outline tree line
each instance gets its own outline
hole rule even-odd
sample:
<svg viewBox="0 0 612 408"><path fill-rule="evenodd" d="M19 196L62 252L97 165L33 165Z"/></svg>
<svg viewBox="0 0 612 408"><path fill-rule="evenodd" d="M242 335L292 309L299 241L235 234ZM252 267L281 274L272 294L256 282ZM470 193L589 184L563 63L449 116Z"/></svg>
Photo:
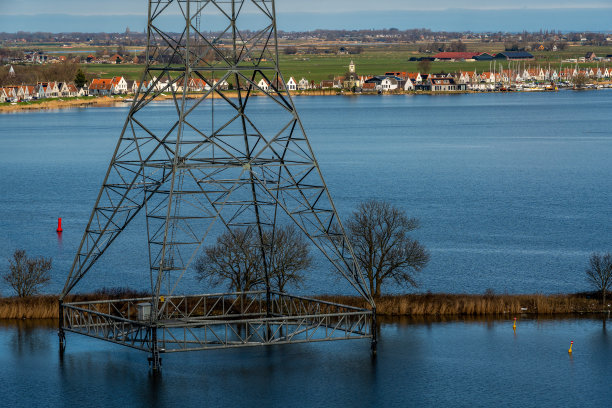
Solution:
<svg viewBox="0 0 612 408"><path fill-rule="evenodd" d="M0 67L0 86L21 85L33 85L39 82L74 82L77 77L77 73L81 72L81 75L85 76L85 82L90 81L95 75L88 73L80 69L80 64L69 61L59 63L36 65L13 65L14 75L10 74L8 66Z"/></svg>

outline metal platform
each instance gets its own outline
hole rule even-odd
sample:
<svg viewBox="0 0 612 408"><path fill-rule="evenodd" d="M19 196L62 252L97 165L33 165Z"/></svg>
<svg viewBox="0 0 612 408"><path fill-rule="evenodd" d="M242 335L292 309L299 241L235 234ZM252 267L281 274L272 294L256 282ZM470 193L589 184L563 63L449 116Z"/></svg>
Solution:
<svg viewBox="0 0 612 408"><path fill-rule="evenodd" d="M65 303L61 307L63 330L89 336L155 354L198 350L338 340L372 338L373 315L372 311L319 300L271 291L269 301L264 290L250 292L176 296L160 299L160 310L157 318L146 312L151 310L151 298L145 298Z"/></svg>

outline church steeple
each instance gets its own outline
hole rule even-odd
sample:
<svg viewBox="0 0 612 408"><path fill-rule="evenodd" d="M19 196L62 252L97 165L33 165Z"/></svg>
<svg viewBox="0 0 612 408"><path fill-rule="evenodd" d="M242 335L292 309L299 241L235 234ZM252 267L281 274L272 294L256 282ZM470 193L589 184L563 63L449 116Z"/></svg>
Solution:
<svg viewBox="0 0 612 408"><path fill-rule="evenodd" d="M349 72L353 74L356 72L355 69L355 65L352 59L349 65Z"/></svg>

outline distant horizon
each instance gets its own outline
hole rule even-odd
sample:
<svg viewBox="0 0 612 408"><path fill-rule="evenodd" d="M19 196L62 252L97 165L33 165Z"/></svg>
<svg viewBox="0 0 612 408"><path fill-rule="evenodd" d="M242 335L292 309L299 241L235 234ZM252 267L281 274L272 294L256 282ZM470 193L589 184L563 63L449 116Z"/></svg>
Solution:
<svg viewBox="0 0 612 408"><path fill-rule="evenodd" d="M358 30L396 28L400 30L423 28L435 31L472 32L480 33L497 32L519 33L524 31L535 32L542 30L552 30L564 32L612 32L612 6L604 7L592 7L523 8L491 9L448 8L441 10L422 10L418 11L392 10L333 12L326 13L278 11L278 29L284 31L313 31L318 29L333 30ZM0 31L8 33L27 32L47 32L52 33L89 32L122 33L128 26L132 32L142 32L146 26L146 18L144 14L136 13L114 15L104 14L60 13L34 13L8 14L4 12L0 17ZM176 25L180 26L181 18L176 16Z"/></svg>

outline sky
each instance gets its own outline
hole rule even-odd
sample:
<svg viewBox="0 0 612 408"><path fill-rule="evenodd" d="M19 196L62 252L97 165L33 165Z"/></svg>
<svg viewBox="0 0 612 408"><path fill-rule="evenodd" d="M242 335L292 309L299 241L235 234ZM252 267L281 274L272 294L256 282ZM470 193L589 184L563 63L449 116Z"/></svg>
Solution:
<svg viewBox="0 0 612 408"><path fill-rule="evenodd" d="M400 29L419 28L430 28L434 30L463 31L536 31L540 29L559 29L563 31L612 31L612 0L514 0L510 2L487 2L472 0L438 0L431 2L408 0L386 0L380 3L368 0L277 0L276 5L279 29L290 31L312 30L319 28L358 29L395 27ZM0 31L11 32L22 31L46 31L57 32L80 31L102 31L111 32L124 31L127 25L135 32L144 29L147 0L0 0Z"/></svg>

